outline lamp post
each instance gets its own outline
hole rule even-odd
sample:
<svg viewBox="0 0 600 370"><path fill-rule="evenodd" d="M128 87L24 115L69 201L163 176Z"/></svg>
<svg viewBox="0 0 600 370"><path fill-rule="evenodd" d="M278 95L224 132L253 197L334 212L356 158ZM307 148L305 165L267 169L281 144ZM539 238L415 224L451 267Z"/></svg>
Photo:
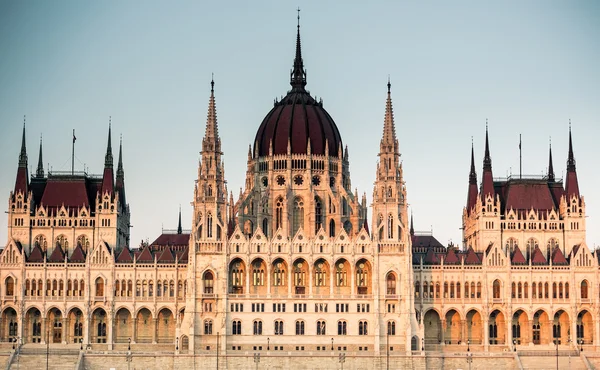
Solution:
<svg viewBox="0 0 600 370"><path fill-rule="evenodd" d="M179 346L178 344L179 340L179 337L176 337L176 352L180 351L179 350Z"/></svg>
<svg viewBox="0 0 600 370"><path fill-rule="evenodd" d="M571 358L571 352L570 348L572 340L571 342L570 334L568 338L569 354L569 368L570 370Z"/></svg>
<svg viewBox="0 0 600 370"><path fill-rule="evenodd" d="M80 341L80 351L83 351L83 344L82 343L83 341L81 337L79 341Z"/></svg>
<svg viewBox="0 0 600 370"><path fill-rule="evenodd" d="M339 356L339 360L338 360L341 365L341 370L343 370L343 365L345 362L345 353L340 353Z"/></svg>
<svg viewBox="0 0 600 370"><path fill-rule="evenodd" d="M268 336L267 341L268 344L267 345L267 351L271 350L270 349L270 339Z"/></svg>
<svg viewBox="0 0 600 370"><path fill-rule="evenodd" d="M334 340L332 336L331 341L331 351L334 351L334 344L333 346Z"/></svg>
<svg viewBox="0 0 600 370"><path fill-rule="evenodd" d="M424 352L424 338L421 338L422 344L421 351Z"/></svg>
<svg viewBox="0 0 600 370"><path fill-rule="evenodd" d="M49 332L48 321L46 321L47 330L46 331L47 336L46 339L46 344L47 348L46 355L46 370L50 369L49 368Z"/></svg>
<svg viewBox="0 0 600 370"><path fill-rule="evenodd" d="M22 338L18 337L17 340L17 370L20 368L20 346L22 343Z"/></svg>
<svg viewBox="0 0 600 370"><path fill-rule="evenodd" d="M217 336L216 351L216 369L218 370L219 368L219 332L217 332ZM226 367L227 365L227 349L225 349L225 355ZM195 355L193 357L195 360ZM188 349L188 354L189 352L189 348ZM194 352L191 353L194 354ZM189 345L187 346L189 347Z"/></svg>
<svg viewBox="0 0 600 370"><path fill-rule="evenodd" d="M580 352L584 351L583 350L583 343L584 343L583 339L579 339L578 341L580 345Z"/></svg>
<svg viewBox="0 0 600 370"><path fill-rule="evenodd" d="M469 368L469 370L471 370L471 365L473 361L473 354L470 352L468 352L467 355L467 361Z"/></svg>
<svg viewBox="0 0 600 370"><path fill-rule="evenodd" d="M260 361L260 353L254 353L254 361L256 365L256 369L258 370L258 368Z"/></svg>
<svg viewBox="0 0 600 370"><path fill-rule="evenodd" d="M516 346L517 342L516 339L513 339L513 349L515 353L516 351Z"/></svg>
<svg viewBox="0 0 600 370"><path fill-rule="evenodd" d="M559 368L559 357L558 346L559 342L558 338L555 339L556 351L556 369L558 370Z"/></svg>
<svg viewBox="0 0 600 370"><path fill-rule="evenodd" d="M386 369L389 370L389 342L390 328L388 327L386 339Z"/></svg>

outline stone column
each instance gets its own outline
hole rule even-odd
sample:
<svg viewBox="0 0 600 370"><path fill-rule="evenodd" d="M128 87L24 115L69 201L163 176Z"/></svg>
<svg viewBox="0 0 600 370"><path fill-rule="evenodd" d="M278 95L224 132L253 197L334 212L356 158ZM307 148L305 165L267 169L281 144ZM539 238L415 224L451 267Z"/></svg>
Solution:
<svg viewBox="0 0 600 370"><path fill-rule="evenodd" d="M134 344L137 342L137 325L138 321L137 317L133 319L133 325L132 340L131 342Z"/></svg>
<svg viewBox="0 0 600 370"><path fill-rule="evenodd" d="M482 327L483 333L483 339L484 351L486 351L486 353L489 349L489 320L487 316L486 316L483 321L483 329Z"/></svg>
<svg viewBox="0 0 600 370"><path fill-rule="evenodd" d="M153 318L154 324L152 335L152 343L155 344L157 343L157 339L158 323L159 319L157 318L155 318L154 320Z"/></svg>
<svg viewBox="0 0 600 370"><path fill-rule="evenodd" d="M113 336L114 322L115 322L114 317L112 310L111 311L107 316L108 316L108 329L107 336L108 350L112 350L113 348L114 340Z"/></svg>
<svg viewBox="0 0 600 370"><path fill-rule="evenodd" d="M506 340L506 344L512 351L513 347L513 340L512 321L513 323L512 317L510 321L507 321L506 330L507 339Z"/></svg>
<svg viewBox="0 0 600 370"><path fill-rule="evenodd" d="M467 339L467 329L466 325L467 321L465 320L461 320L461 337L460 339L462 344L466 345Z"/></svg>
<svg viewBox="0 0 600 370"><path fill-rule="evenodd" d="M43 315L41 319L42 321L42 332L40 333L42 338L42 344L46 344L48 340L49 343L49 335L47 327L47 318L44 316Z"/></svg>
<svg viewBox="0 0 600 370"><path fill-rule="evenodd" d="M441 345L445 345L445 338L446 324L446 320L444 319L443 318L440 322L441 328L440 333L441 331L441 335L440 342L441 340Z"/></svg>
<svg viewBox="0 0 600 370"><path fill-rule="evenodd" d="M66 317L63 317L62 320L62 331L61 335L62 339L62 344L67 344L68 340L67 336L68 334L68 321Z"/></svg>
<svg viewBox="0 0 600 370"><path fill-rule="evenodd" d="M85 345L89 344L90 342L90 328L91 322L89 314L89 311L86 309L83 314L84 316L83 341Z"/></svg>

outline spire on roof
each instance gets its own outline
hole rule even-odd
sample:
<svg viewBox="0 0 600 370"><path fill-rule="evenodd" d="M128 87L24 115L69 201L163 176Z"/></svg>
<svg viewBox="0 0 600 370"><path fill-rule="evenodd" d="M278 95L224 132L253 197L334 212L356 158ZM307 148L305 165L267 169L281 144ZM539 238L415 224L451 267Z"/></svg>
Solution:
<svg viewBox="0 0 600 370"><path fill-rule="evenodd" d="M492 169L492 164L489 147L488 128L488 123L486 118L486 129L485 148L485 152L483 164L482 184L482 188L481 195L483 200L490 193L493 197L495 193L494 189Z"/></svg>
<svg viewBox="0 0 600 370"><path fill-rule="evenodd" d="M105 168L108 167L112 168L113 164L112 146L111 143L111 118L109 115L109 129L108 133L107 150L105 157Z"/></svg>
<svg viewBox="0 0 600 370"><path fill-rule="evenodd" d="M396 136L394 119L393 112L393 108L391 96L391 82L388 76L387 91L387 95L385 112L384 121L384 127L383 134L380 146L380 151L384 153L384 148L393 147L394 154L398 151L396 146L397 142Z"/></svg>
<svg viewBox="0 0 600 370"><path fill-rule="evenodd" d="M470 213L474 206L475 206L478 193L477 184L477 176L475 168L474 151L474 145L472 139L471 161L469 177L469 183L467 203L467 213L471 214Z"/></svg>
<svg viewBox="0 0 600 370"><path fill-rule="evenodd" d="M214 92L214 76L211 80L211 92L209 102L207 120L204 139L203 140L203 151L215 151L220 152L220 139L218 133L218 129L216 108Z"/></svg>
<svg viewBox="0 0 600 370"><path fill-rule="evenodd" d="M474 149L473 138L472 140L472 144L471 159L471 163L469 177L469 184L477 184L477 176L475 166L474 153Z"/></svg>
<svg viewBox="0 0 600 370"><path fill-rule="evenodd" d="M550 139L549 150L549 157L548 174L548 178L549 182L554 182L555 180L555 176L553 167L552 152L551 144L551 140Z"/></svg>
<svg viewBox="0 0 600 370"><path fill-rule="evenodd" d="M488 128L488 122L486 118L486 128L485 147L485 151L483 165L483 170L486 171L491 171L492 167L492 166L491 158L489 149Z"/></svg>
<svg viewBox="0 0 600 370"><path fill-rule="evenodd" d="M25 128L26 124L26 116L24 116L23 128L22 133L22 140L20 153L19 158L19 167L22 167L27 168L28 158L27 159L26 144L26 132Z"/></svg>
<svg viewBox="0 0 600 370"><path fill-rule="evenodd" d="M414 225L413 214L411 210L410 230L410 235L413 236L414 236Z"/></svg>
<svg viewBox="0 0 600 370"><path fill-rule="evenodd" d="M294 91L295 90L299 90L304 91L304 87L306 86L306 71L304 68L301 53L300 25L299 21L300 19L300 7L297 10L298 13L297 18L298 20L297 31L296 50L293 68L290 75L290 83Z"/></svg>
<svg viewBox="0 0 600 370"><path fill-rule="evenodd" d="M182 234L182 230L181 213L181 204L179 207L179 218L178 223L177 234Z"/></svg>
<svg viewBox="0 0 600 370"><path fill-rule="evenodd" d="M569 147L568 156L567 167L567 171L576 171L576 162L574 157L572 141L571 125L571 121L569 118Z"/></svg>
<svg viewBox="0 0 600 370"><path fill-rule="evenodd" d="M36 173L36 177L39 178L43 178L44 176L43 160L42 151L42 137L40 134L40 139L39 154L38 163Z"/></svg>
<svg viewBox="0 0 600 370"><path fill-rule="evenodd" d="M123 169L122 154L122 136L121 134L120 141L119 150L118 161L117 178L122 177L123 177L124 173Z"/></svg>
<svg viewBox="0 0 600 370"><path fill-rule="evenodd" d="M569 201L573 195L579 197L578 178L577 178L575 158L574 159L572 140L571 127L571 123L569 119L569 151L567 165L567 170L566 183L565 190Z"/></svg>
<svg viewBox="0 0 600 370"><path fill-rule="evenodd" d="M119 194L119 202L124 211L126 208L125 187L124 184L124 172L122 158L122 136L121 134L119 147L118 164L115 187Z"/></svg>

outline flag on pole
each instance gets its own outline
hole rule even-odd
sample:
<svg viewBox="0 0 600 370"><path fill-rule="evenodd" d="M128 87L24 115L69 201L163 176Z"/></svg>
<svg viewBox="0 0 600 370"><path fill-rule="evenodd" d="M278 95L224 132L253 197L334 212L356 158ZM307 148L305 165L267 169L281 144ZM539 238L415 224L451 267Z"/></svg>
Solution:
<svg viewBox="0 0 600 370"><path fill-rule="evenodd" d="M73 130L73 143L75 143L76 139L75 132L74 128Z"/></svg>
<svg viewBox="0 0 600 370"><path fill-rule="evenodd" d="M520 135L519 148L520 150L521 148L521 133Z"/></svg>

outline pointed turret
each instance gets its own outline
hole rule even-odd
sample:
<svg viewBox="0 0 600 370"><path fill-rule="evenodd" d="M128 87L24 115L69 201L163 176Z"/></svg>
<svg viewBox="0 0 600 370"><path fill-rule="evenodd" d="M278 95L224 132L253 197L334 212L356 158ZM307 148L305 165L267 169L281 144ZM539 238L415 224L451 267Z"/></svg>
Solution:
<svg viewBox="0 0 600 370"><path fill-rule="evenodd" d="M44 176L43 160L42 149L42 136L40 136L39 156L38 161L36 173L36 177L39 178L43 178Z"/></svg>
<svg viewBox="0 0 600 370"><path fill-rule="evenodd" d="M220 140L218 132L218 126L217 119L216 106L214 92L214 87L215 83L213 78L211 81L211 91L208 108L207 121L205 131L205 135L203 140L203 144L202 151L215 151L220 153Z"/></svg>
<svg viewBox="0 0 600 370"><path fill-rule="evenodd" d="M28 163L28 159L26 149L26 133L25 128L26 122L24 117L21 148L20 150L18 167L15 185L14 194L21 192L26 195L28 191L29 186Z"/></svg>
<svg viewBox="0 0 600 370"><path fill-rule="evenodd" d="M572 139L571 126L569 121L569 150L567 164L567 171L566 186L565 190L567 195L568 200L570 200L572 196L580 197L579 191L577 175L576 168L576 162L574 157Z"/></svg>
<svg viewBox="0 0 600 370"><path fill-rule="evenodd" d="M466 208L467 206L467 213L471 214L470 213L476 203L478 194L477 183L477 176L475 168L474 151L474 147L472 142L471 163L469 177L469 183L467 203Z"/></svg>
<svg viewBox="0 0 600 370"><path fill-rule="evenodd" d="M414 223L412 211L411 212L410 229L410 233L411 237L414 236Z"/></svg>
<svg viewBox="0 0 600 370"><path fill-rule="evenodd" d="M179 216L178 223L177 234L182 234L182 229L181 212L181 205L179 208Z"/></svg>
<svg viewBox="0 0 600 370"><path fill-rule="evenodd" d="M387 95L385 112L383 134L382 139L380 145L380 152L389 152L398 153L397 140L393 112L393 108L391 96L391 83L388 78L387 89Z"/></svg>
<svg viewBox="0 0 600 370"><path fill-rule="evenodd" d="M124 172L122 158L122 136L120 140L118 160L118 165L116 179L115 188L119 195L119 199L122 209L125 209L126 205L125 191L124 180Z"/></svg>
<svg viewBox="0 0 600 370"><path fill-rule="evenodd" d="M486 120L486 128L485 149L485 153L483 163L482 188L481 195L483 201L486 196L490 195L494 196L495 192L494 191L493 177L492 170L492 164L489 147L488 128Z"/></svg>
<svg viewBox="0 0 600 370"><path fill-rule="evenodd" d="M306 85L306 72L304 68L303 63L301 52L300 26L299 21L300 17L298 12L297 38L296 43L296 50L293 68L290 75L290 85L292 86L292 90L296 90L303 91Z"/></svg>
<svg viewBox="0 0 600 370"><path fill-rule="evenodd" d="M113 194L114 186L113 160L111 140L111 117L109 117L109 125L107 145L107 151L105 157L105 162L101 192L102 194L106 193Z"/></svg>
<svg viewBox="0 0 600 370"><path fill-rule="evenodd" d="M551 144L550 142L549 151L549 155L548 174L548 181L550 182L554 182L555 180L555 175L553 167L552 151Z"/></svg>

